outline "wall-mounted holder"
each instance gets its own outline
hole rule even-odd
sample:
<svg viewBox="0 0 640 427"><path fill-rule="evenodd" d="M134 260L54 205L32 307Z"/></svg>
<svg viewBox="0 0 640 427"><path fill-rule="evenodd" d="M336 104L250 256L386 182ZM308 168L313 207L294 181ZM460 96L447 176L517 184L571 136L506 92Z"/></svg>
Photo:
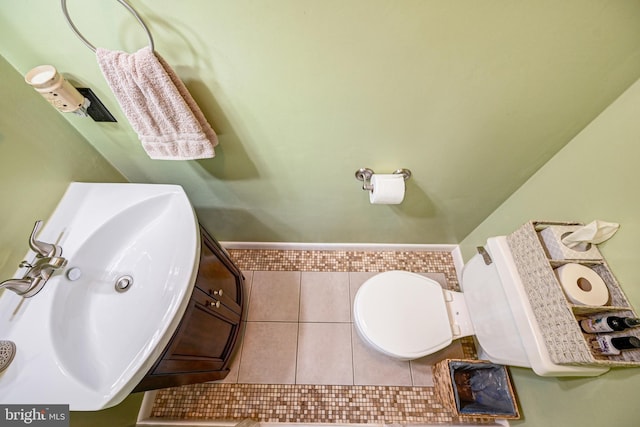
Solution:
<svg viewBox="0 0 640 427"><path fill-rule="evenodd" d="M90 102L81 94L51 65L41 65L29 70L25 76L25 81L30 85L58 110L62 112L73 112L85 116Z"/></svg>
<svg viewBox="0 0 640 427"><path fill-rule="evenodd" d="M97 48L87 40L80 32L73 22L69 14L66 3L66 0L61 0L61 6L63 14L67 22L71 29L82 42L90 49L95 53ZM149 46L153 52L154 50L154 41L152 36L147 26L138 13L132 6L128 4L126 0L117 0L120 4L126 8L136 19L138 21L145 31L149 41Z"/></svg>
<svg viewBox="0 0 640 427"><path fill-rule="evenodd" d="M79 87L75 89L77 89L86 99L90 101L90 104L87 109L87 113L94 121L99 122L118 122L115 118L90 88L83 88Z"/></svg>
<svg viewBox="0 0 640 427"><path fill-rule="evenodd" d="M362 189L368 191L373 191L373 186L371 183L371 179L374 173L373 169L365 168L361 168L355 172L355 176L359 181L363 181ZM409 179L412 174L410 170L406 169L398 169L392 173L402 175L405 181Z"/></svg>
<svg viewBox="0 0 640 427"><path fill-rule="evenodd" d="M62 112L68 113L70 112L83 117L90 117L95 121L108 121L113 122L117 121L89 88L76 88L69 83L52 65L40 65L30 70L25 76L25 81L30 85L48 101L53 107Z"/></svg>

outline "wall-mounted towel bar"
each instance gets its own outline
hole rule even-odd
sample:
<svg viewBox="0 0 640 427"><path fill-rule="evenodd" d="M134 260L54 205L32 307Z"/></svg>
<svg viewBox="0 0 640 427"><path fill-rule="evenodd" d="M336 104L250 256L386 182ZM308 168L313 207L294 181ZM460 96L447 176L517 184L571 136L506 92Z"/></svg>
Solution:
<svg viewBox="0 0 640 427"><path fill-rule="evenodd" d="M66 4L66 0L61 0L61 7L64 15L69 25L72 30L81 40L86 46L94 52L96 52L96 47L89 42L80 32L74 24L69 15ZM149 40L149 44L152 51L154 51L154 42L151 34L148 28L140 16L135 9L131 6L124 0L117 0L120 4L126 8L138 21L142 26L146 32Z"/></svg>

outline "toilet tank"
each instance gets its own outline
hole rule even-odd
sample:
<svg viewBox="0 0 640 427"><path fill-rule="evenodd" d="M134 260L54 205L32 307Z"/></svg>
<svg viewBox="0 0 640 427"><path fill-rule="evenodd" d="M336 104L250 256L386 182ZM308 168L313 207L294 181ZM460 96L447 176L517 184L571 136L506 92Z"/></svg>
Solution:
<svg viewBox="0 0 640 427"><path fill-rule="evenodd" d="M552 362L539 326L520 277L505 237L500 236L487 239L486 250L490 258L488 265L480 254L476 255L464 266L461 277L461 286L481 350L481 356L496 363L531 368L539 376L596 376L607 372L608 368L600 366L559 365Z"/></svg>
<svg viewBox="0 0 640 427"><path fill-rule="evenodd" d="M512 314L509 304L494 262L488 266L481 255L477 253L463 268L461 278L461 287L474 328L476 338L484 354L480 356L496 363L524 367L531 367Z"/></svg>

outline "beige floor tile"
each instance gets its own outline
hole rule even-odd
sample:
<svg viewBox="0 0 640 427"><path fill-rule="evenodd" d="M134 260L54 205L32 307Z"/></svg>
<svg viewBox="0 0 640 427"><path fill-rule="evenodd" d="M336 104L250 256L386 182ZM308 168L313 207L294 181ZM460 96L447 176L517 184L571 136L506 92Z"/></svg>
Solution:
<svg viewBox="0 0 640 427"><path fill-rule="evenodd" d="M296 379L296 384L349 385L353 385L352 346L351 337L351 323L299 323L298 352Z"/></svg>
<svg viewBox="0 0 640 427"><path fill-rule="evenodd" d="M242 322L235 353L232 356L231 362L229 366L230 372L223 380L215 381L213 382L230 383L238 383L239 368L241 361L242 349L244 341L244 334L246 331L246 322Z"/></svg>
<svg viewBox="0 0 640 427"><path fill-rule="evenodd" d="M435 353L410 362L412 377L414 386L434 386L432 367L438 362L444 359L449 359L464 358L464 353L460 341L456 340L449 346Z"/></svg>
<svg viewBox="0 0 640 427"><path fill-rule="evenodd" d="M444 273L418 273L421 275L430 278L435 281L439 283L442 287L446 289L447 287L447 282L446 277Z"/></svg>
<svg viewBox="0 0 640 427"><path fill-rule="evenodd" d="M301 272L301 279L300 310L300 322L350 322L349 272Z"/></svg>
<svg viewBox="0 0 640 427"><path fill-rule="evenodd" d="M253 271L242 271L243 275L245 279L244 282L244 287L243 285L245 299L244 304L244 308L242 318L242 320L246 320L248 315L249 301L251 293L251 287L253 279Z"/></svg>
<svg viewBox="0 0 640 427"><path fill-rule="evenodd" d="M352 311L354 299L357 292L360 287L364 282L378 273L374 272L349 272L350 299L350 312L353 317L353 311Z"/></svg>
<svg viewBox="0 0 640 427"><path fill-rule="evenodd" d="M283 384L295 384L297 336L298 332L298 324L285 322L247 322L240 362L238 377L238 383Z"/></svg>
<svg viewBox="0 0 640 427"><path fill-rule="evenodd" d="M254 271L253 276L247 321L279 321L294 322L298 321L300 292L300 272L280 271Z"/></svg>
<svg viewBox="0 0 640 427"><path fill-rule="evenodd" d="M385 355L369 347L358 334L354 326L352 332L353 351L354 381L354 385L376 385L399 386L411 386L412 384L410 367L409 362L396 359Z"/></svg>

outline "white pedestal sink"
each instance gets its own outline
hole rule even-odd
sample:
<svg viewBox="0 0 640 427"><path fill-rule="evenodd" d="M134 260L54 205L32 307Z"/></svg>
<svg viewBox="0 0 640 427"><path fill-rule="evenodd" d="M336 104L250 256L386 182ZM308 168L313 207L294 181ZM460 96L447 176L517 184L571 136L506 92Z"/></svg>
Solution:
<svg viewBox="0 0 640 427"><path fill-rule="evenodd" d="M194 285L199 261L199 232L198 223L189 200L181 187L170 185L72 183L37 238L60 245L68 262L65 269L56 273L36 296L25 299L6 289L0 297L0 339L13 341L17 348L14 360L0 376L0 401L4 404L69 404L71 410L98 410L118 404L130 393L158 358L180 322ZM130 277L126 291L116 290L116 282L123 277ZM25 259L33 260L34 252L29 252ZM22 268L14 277L22 277Z"/></svg>

